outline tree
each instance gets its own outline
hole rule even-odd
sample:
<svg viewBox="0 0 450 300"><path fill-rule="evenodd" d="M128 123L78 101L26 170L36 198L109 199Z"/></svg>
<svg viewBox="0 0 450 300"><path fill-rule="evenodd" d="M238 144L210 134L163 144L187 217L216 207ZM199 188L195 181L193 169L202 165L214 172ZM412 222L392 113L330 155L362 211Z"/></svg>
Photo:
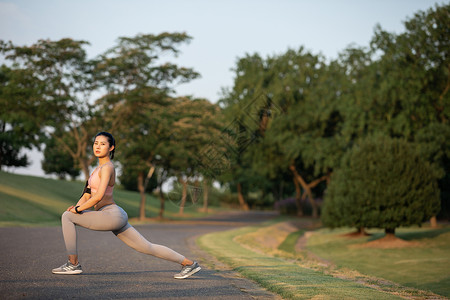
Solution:
<svg viewBox="0 0 450 300"><path fill-rule="evenodd" d="M131 168L126 168L127 165L123 165L121 170L121 174L119 176L121 186L123 186L126 190L139 192L138 185L137 186L138 179L137 181L138 174L135 169ZM157 187L157 176L152 176L149 180L145 192L150 193Z"/></svg>
<svg viewBox="0 0 450 300"><path fill-rule="evenodd" d="M115 129L115 135L118 142L117 153L117 158L124 167L124 170L132 170L135 179L137 180L135 185L140 193L141 200L139 218L142 220L146 218L145 214L146 192L149 183L157 167L166 156L164 153L164 145L169 137L170 124L173 117L170 112L170 108L172 100L166 96L164 92L150 88L141 88L119 95L128 99L114 105L112 110L108 112L107 116L112 123L111 127Z"/></svg>
<svg viewBox="0 0 450 300"><path fill-rule="evenodd" d="M348 48L341 54L339 63L344 67L348 79L342 92L339 111L343 121L339 133L344 143L343 149L349 149L355 141L368 136L381 133L394 138L403 138L418 145L423 157L438 167L439 173L442 178L439 185L445 188L444 180L448 180L448 155L446 137L448 133L450 73L448 30L450 23L449 13L450 5L445 5L423 12L419 12L405 23L406 32L398 34L387 33L381 27L377 27L369 49ZM444 192L441 207L445 207ZM431 224L435 224L434 217Z"/></svg>
<svg viewBox="0 0 450 300"><path fill-rule="evenodd" d="M24 69L16 70L3 65L0 68L0 169L4 166L25 167L29 164L28 158L26 154L22 154L21 150L25 148L30 149L34 146L39 148L40 140L42 133L42 126L45 120L45 111L40 104L42 85L35 80L31 71ZM4 51L5 44L0 43L0 50Z"/></svg>
<svg viewBox="0 0 450 300"><path fill-rule="evenodd" d="M107 91L106 95L97 101L105 115L107 126L120 139L123 151L117 156L122 164L137 171L137 183L141 196L140 219L145 219L145 194L146 186L156 169L156 161L165 157L162 146L169 137L168 132L172 118L170 114L171 94L175 84L187 82L198 77L200 75L191 69L178 66L168 62L161 62L161 57L167 54L177 55L179 45L190 41L191 37L184 33L162 33L158 35L146 34L140 34L133 37L120 37L116 46L108 50L98 58L95 64L95 79L104 85ZM157 180L162 180L165 176L160 176Z"/></svg>
<svg viewBox="0 0 450 300"><path fill-rule="evenodd" d="M92 64L86 59L86 53L83 48L88 42L65 38L58 41L41 40L30 46L17 46L11 43L1 42L1 51L12 64L11 72L14 79L5 90L8 94L6 100L21 109L18 114L25 114L25 118L35 122L27 127L34 131L23 133L29 139L36 139L37 134L51 136L47 140L55 139L60 150L71 155L77 167L82 169L87 179L89 175L89 166L94 158L87 155L87 146L95 131L89 125L93 118L92 107L88 101L90 94L96 87L92 79ZM75 142L72 147L68 147L64 140L68 134ZM14 128L19 127L15 124L10 126Z"/></svg>
<svg viewBox="0 0 450 300"><path fill-rule="evenodd" d="M368 137L362 140L343 156L340 167L335 170L325 195L326 199L323 210L322 220L326 226L333 227L347 226L359 228L370 227L384 228L387 235L395 235L395 229L401 226L420 225L439 211L439 191L437 187L437 176L436 171L419 153L415 145L400 139L394 139L384 136Z"/></svg>
<svg viewBox="0 0 450 300"><path fill-rule="evenodd" d="M428 126L418 130L413 140L418 144L421 155L429 161L438 170L439 178L440 178L438 182L441 193L441 210L437 216L446 219L450 218L450 169L450 126L442 123L430 123ZM436 219L432 217L431 222L433 227L436 226Z"/></svg>
<svg viewBox="0 0 450 300"><path fill-rule="evenodd" d="M259 173L272 180L285 171L290 170L296 190L298 214L302 214L300 198L308 198L313 208L313 215L318 217L318 209L313 198L312 188L328 178L328 174L333 167L335 149L339 148L333 134L340 119L336 112L335 100L337 91L335 73L341 70L337 68L326 69L323 59L302 49L289 50L284 54L263 59L258 55L248 56L238 61L234 88L227 93L222 101L241 128L240 132L246 139L245 153L241 159L242 165L240 174L248 174L248 168L254 169L252 174Z"/></svg>
<svg viewBox="0 0 450 300"><path fill-rule="evenodd" d="M394 137L402 137L412 142L416 141L427 142L422 149L445 149L445 128L449 126L448 122L450 115L450 67L448 29L450 25L450 5L441 5L424 12L418 12L410 19L405 22L405 32L398 34L389 33L378 27L371 42L371 55L379 58L370 65L367 79L373 84L365 84L364 88L371 87L364 97L366 105L365 110L357 112L359 123L364 124L369 133L383 132L387 135ZM433 153L423 154L435 164L442 164L441 181L440 186L444 186L445 175L449 173L449 165L443 162L450 160L444 150L443 155L437 161ZM436 218L432 217L432 224L436 225ZM429 130L439 127L443 130ZM424 137L425 131L429 137Z"/></svg>
<svg viewBox="0 0 450 300"><path fill-rule="evenodd" d="M47 142L43 153L44 155L44 159L41 163L42 168L45 174L55 174L61 179L65 179L65 175L69 175L72 179L77 177L80 173L80 169L74 167L75 164L71 155L58 147L57 142L53 139ZM67 140L66 143L70 144L70 140Z"/></svg>
<svg viewBox="0 0 450 300"><path fill-rule="evenodd" d="M214 144L215 148L219 146L220 131L223 126L219 113L221 112L220 107L204 99L192 99L180 97L175 102L171 108L175 117L170 130L170 138L166 146L165 159L170 160L170 171L172 175L177 177L182 187L182 191L179 214L183 214L185 205L188 195L188 183L195 184L189 196L193 197L192 201L196 202L201 190L199 184L200 178L209 179L212 170L206 168L209 166L203 164L204 161L202 157L208 149L208 145Z"/></svg>

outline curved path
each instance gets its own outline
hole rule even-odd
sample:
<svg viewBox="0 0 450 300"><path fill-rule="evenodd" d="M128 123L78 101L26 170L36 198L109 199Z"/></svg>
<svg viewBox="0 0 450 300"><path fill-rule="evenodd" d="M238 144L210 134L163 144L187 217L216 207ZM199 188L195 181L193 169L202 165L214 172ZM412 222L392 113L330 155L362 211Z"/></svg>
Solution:
<svg viewBox="0 0 450 300"><path fill-rule="evenodd" d="M53 275L50 270L63 264L66 260L61 228L0 228L0 299L65 299L69 298L88 299L180 299L274 299L278 297L260 288L252 282L239 276L230 270L223 269L218 271L207 268L213 259L196 247L193 241L196 236L210 232L230 229L235 227L257 223L274 217L274 213L251 212L247 213L232 213L222 214L199 220L171 223L158 223L136 226L137 230L152 242L165 245L187 256L198 260L203 270L190 278L183 280L174 280L172 275L180 270L179 265L139 253L126 246L110 232L95 232L78 227L79 254L83 270L82 275Z"/></svg>

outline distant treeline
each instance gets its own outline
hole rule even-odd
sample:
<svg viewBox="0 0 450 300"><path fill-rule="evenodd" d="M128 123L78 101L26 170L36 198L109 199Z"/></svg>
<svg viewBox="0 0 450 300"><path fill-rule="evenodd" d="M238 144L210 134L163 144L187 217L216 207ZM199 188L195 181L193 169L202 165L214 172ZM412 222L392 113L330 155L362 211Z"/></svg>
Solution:
<svg viewBox="0 0 450 300"><path fill-rule="evenodd" d="M141 191L141 205L145 205L145 192L161 186L170 178L177 178L181 191L181 208L188 197L201 197L207 204L208 188L214 181L231 190L242 208L274 206L299 215L307 213L317 217L323 209L323 220L328 226L381 227L392 233L397 226L417 224L436 216L449 218L450 114L449 102L450 74L450 5L442 5L417 13L405 23L405 32L396 34L376 28L369 47L347 47L334 61L308 51L302 47L264 58L257 54L249 54L237 61L233 86L223 90L221 100L215 105L206 100L174 95L173 86L198 78L198 72L161 60L168 54L178 54L180 45L192 39L185 33L149 34L118 38L118 44L92 60L87 58L84 47L88 42L65 39L57 41L41 40L30 46L17 46L9 42L1 42L0 49L8 65L1 66L0 115L0 166L27 166L28 160L21 149L44 146L43 169L48 173L77 176L81 170L87 178L94 159L90 150L92 138L99 130L111 131L117 140L116 160L120 166L120 179L124 186ZM188 185L203 193L188 193ZM164 209L164 195L161 191L161 215Z"/></svg>

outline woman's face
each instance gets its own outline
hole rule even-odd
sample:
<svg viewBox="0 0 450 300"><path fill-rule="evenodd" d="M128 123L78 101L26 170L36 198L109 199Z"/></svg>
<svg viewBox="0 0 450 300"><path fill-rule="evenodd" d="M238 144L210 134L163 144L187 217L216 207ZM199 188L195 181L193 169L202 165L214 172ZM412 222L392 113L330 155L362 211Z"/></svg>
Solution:
<svg viewBox="0 0 450 300"><path fill-rule="evenodd" d="M93 146L93 151L95 156L99 158L109 156L110 150L111 152L114 148L114 146L113 146L110 147L107 137L100 135L96 137Z"/></svg>

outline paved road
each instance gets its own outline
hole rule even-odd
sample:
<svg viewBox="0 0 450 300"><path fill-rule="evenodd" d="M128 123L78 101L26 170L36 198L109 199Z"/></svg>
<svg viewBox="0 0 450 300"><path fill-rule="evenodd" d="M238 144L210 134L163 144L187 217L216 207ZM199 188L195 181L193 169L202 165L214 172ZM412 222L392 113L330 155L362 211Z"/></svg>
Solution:
<svg viewBox="0 0 450 300"><path fill-rule="evenodd" d="M203 269L191 278L184 280L173 280L173 274L178 272L180 267L176 264L139 253L126 246L110 232L97 232L78 228L79 253L84 273L80 275L53 275L50 269L61 266L66 260L61 228L0 228L0 299L65 299L69 298L88 299L144 299L149 298L172 299L273 299L277 297L261 289L251 282L237 276L233 271L217 271L209 269L203 264ZM137 230L152 242L168 246L188 257L192 257L201 263L208 259L199 249L194 247L193 237L210 232L230 229L237 226L248 225L270 219L274 214L253 212L246 214L241 213L223 214L197 222L163 223L136 226Z"/></svg>

